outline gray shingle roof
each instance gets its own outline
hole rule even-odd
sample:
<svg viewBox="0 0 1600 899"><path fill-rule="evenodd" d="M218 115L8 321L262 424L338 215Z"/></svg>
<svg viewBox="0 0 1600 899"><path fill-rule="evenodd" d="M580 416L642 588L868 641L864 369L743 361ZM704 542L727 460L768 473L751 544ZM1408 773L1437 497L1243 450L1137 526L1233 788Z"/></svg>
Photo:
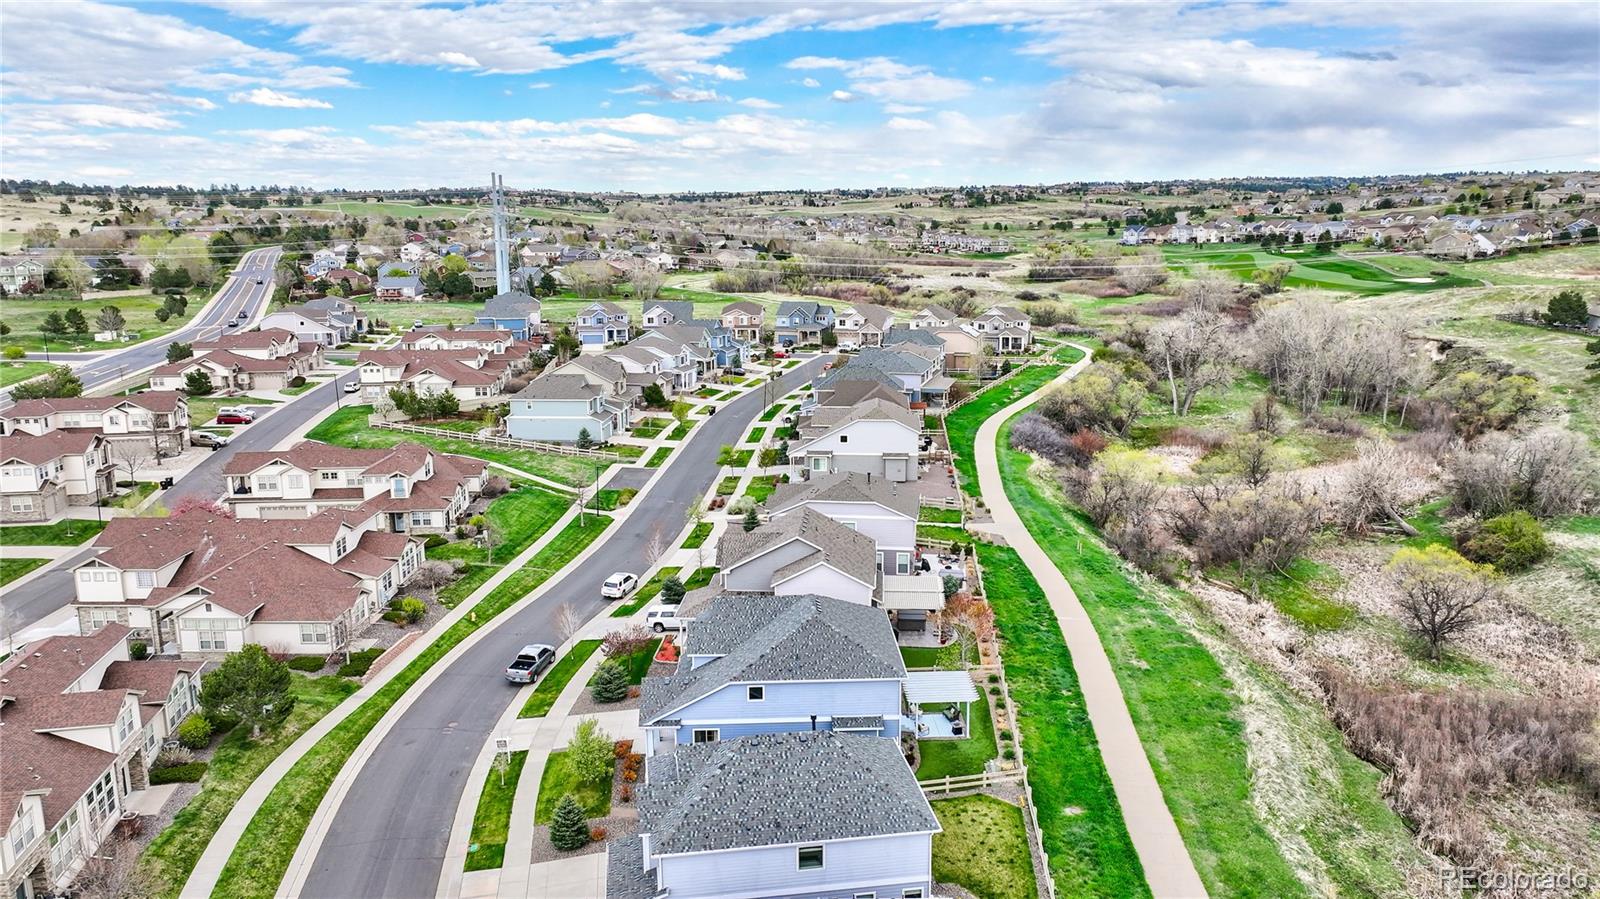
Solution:
<svg viewBox="0 0 1600 899"><path fill-rule="evenodd" d="M541 308L540 301L522 292L513 290L498 294L486 300L484 312L486 317L499 319L504 318L527 317Z"/></svg>
<svg viewBox="0 0 1600 899"><path fill-rule="evenodd" d="M664 309L671 315L674 322L682 322L694 318L693 301L653 300L642 303L641 315L648 312L653 308L660 307Z"/></svg>
<svg viewBox="0 0 1600 899"><path fill-rule="evenodd" d="M926 329L914 329L904 326L893 326L886 331L882 340L882 344L887 347L900 343L912 343L940 349L942 350L943 342L937 335Z"/></svg>
<svg viewBox="0 0 1600 899"><path fill-rule="evenodd" d="M646 725L727 684L749 682L898 679L905 677L905 668L886 614L880 609L817 595L722 594L697 611L685 643L684 654L721 656L690 671L685 664L674 675L648 678L642 683L640 721Z"/></svg>
<svg viewBox="0 0 1600 899"><path fill-rule="evenodd" d="M896 381L890 385L883 382L894 380L885 375L882 379L852 379L837 381L818 391L816 397L819 406L852 406L870 399L882 399L898 405L905 405L909 402Z"/></svg>
<svg viewBox="0 0 1600 899"><path fill-rule="evenodd" d="M910 429L920 432L922 425L921 414L900 404L881 399L870 399L853 406L819 406L806 424L805 430L818 435L857 420L887 420L900 422Z"/></svg>
<svg viewBox="0 0 1600 899"><path fill-rule="evenodd" d="M605 883L606 899L651 899L657 891L656 885L657 879L655 870L645 870L643 862L643 841L641 835L627 835L613 840L608 846L607 871Z"/></svg>
<svg viewBox="0 0 1600 899"><path fill-rule="evenodd" d="M687 745L649 760L646 786L639 792L640 829L651 834L652 851L662 855L940 831L940 826L895 740L827 731L766 734L719 742Z"/></svg>
<svg viewBox="0 0 1600 899"><path fill-rule="evenodd" d="M919 514L920 500L918 493L881 477L873 478L868 474L856 472L839 472L835 473L813 473L809 480L779 485L764 506L775 514L807 502L876 503L916 520Z"/></svg>
<svg viewBox="0 0 1600 899"><path fill-rule="evenodd" d="M718 545L718 565L726 571L760 552L798 539L816 547L816 551L774 572L775 582L822 561L867 584L876 584L876 543L872 538L815 511L806 510L799 514L787 516L762 525L749 532L734 530L724 535Z"/></svg>
<svg viewBox="0 0 1600 899"><path fill-rule="evenodd" d="M598 388L590 384L583 376L574 374L546 374L532 380L520 391L513 396L518 399L575 400L587 400L595 396L600 392Z"/></svg>

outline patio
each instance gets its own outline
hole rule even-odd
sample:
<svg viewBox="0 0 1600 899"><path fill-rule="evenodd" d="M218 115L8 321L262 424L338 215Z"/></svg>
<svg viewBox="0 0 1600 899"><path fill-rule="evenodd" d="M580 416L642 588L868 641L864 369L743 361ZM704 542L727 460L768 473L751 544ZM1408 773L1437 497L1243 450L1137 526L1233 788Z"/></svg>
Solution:
<svg viewBox="0 0 1600 899"><path fill-rule="evenodd" d="M908 671L903 692L915 718L914 727L918 739L966 739L971 735L970 720L971 704L979 698L977 688L967 671Z"/></svg>

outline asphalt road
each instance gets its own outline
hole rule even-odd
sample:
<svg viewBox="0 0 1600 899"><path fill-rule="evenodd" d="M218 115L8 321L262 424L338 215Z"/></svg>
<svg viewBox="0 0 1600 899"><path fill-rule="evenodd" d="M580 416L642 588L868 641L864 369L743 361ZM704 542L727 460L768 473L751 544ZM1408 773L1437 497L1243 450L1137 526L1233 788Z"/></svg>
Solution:
<svg viewBox="0 0 1600 899"><path fill-rule="evenodd" d="M91 354L49 354L51 360L69 365L82 382L86 393L122 380L131 373L166 361L167 346L174 341L191 342L201 339L211 339L233 330L234 320L241 310L247 313L248 319L241 327L258 318L269 301L274 287L272 277L281 248L271 247L252 251L244 255L230 278L201 312L186 326L161 338L125 349ZM0 394L0 409L13 404L7 390ZM30 353L27 358L43 360L46 354ZM256 284L258 277L265 283Z"/></svg>
<svg viewBox="0 0 1600 899"><path fill-rule="evenodd" d="M548 594L502 622L426 687L360 770L334 817L300 895L333 899L404 897L431 899L435 894L452 823L473 762L517 692L501 675L518 648L530 642L560 643L553 619L560 604L569 603L585 620L609 604L598 595L602 580L612 571L644 571L644 551L653 523L664 522L669 533L678 533L690 504L701 500L719 469L715 460L721 445L736 443L749 423L764 409L761 390L728 403L679 450L639 510L607 536L587 563L558 582ZM783 393L798 386L819 370L822 361L814 358L782 378Z"/></svg>

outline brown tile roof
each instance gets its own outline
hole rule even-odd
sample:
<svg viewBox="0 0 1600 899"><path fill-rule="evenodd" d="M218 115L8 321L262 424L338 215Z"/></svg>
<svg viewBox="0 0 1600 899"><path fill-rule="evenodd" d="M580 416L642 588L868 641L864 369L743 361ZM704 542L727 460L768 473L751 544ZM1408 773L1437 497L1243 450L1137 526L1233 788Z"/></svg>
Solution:
<svg viewBox="0 0 1600 899"><path fill-rule="evenodd" d="M68 455L79 455L86 452L102 439L99 432L93 429L80 428L53 430L39 436L18 433L0 439L0 461L15 460L37 465Z"/></svg>
<svg viewBox="0 0 1600 899"><path fill-rule="evenodd" d="M161 366L153 370L150 374L157 376L177 374L186 371L203 361L225 368L249 372L291 372L294 366L289 356L276 359L260 359L239 355L225 349L210 351L204 355Z"/></svg>
<svg viewBox="0 0 1600 899"><path fill-rule="evenodd" d="M180 401L186 402L186 397L177 391L148 391L128 396L55 398L26 400L17 403L0 415L5 418L39 417L58 412L104 411L126 405L144 409L156 413L169 413L175 411Z"/></svg>
<svg viewBox="0 0 1600 899"><path fill-rule="evenodd" d="M196 350L258 349L269 348L275 344L297 343L296 336L287 330L278 328L261 329L220 336L214 340L193 342L192 347Z"/></svg>
<svg viewBox="0 0 1600 899"><path fill-rule="evenodd" d="M142 694L139 700L142 705L161 705L168 699L174 682L179 673L198 674L204 666L204 662L181 660L147 660L143 661L118 661L110 663L101 681L101 690L122 689L131 690Z"/></svg>

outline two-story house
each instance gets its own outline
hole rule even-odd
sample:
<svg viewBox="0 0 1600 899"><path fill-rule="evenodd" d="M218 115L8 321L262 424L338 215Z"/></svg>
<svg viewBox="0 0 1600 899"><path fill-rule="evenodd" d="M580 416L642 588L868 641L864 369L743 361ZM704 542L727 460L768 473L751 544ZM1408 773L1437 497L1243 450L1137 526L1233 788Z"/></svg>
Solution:
<svg viewBox="0 0 1600 899"><path fill-rule="evenodd" d="M477 324L508 331L518 340L529 340L538 338L542 335L541 302L526 293L517 290L494 295L485 301L485 309L474 317Z"/></svg>
<svg viewBox="0 0 1600 899"><path fill-rule="evenodd" d="M50 521L64 514L70 506L93 506L103 498L116 496L115 467L101 434L91 429L50 430L38 436L20 431L0 440L0 519L9 522L31 522Z"/></svg>
<svg viewBox="0 0 1600 899"><path fill-rule="evenodd" d="M815 593L865 605L872 604L879 583L874 539L816 511L804 510L763 524L751 531L731 530L719 541L717 556L721 588L731 592L754 592L787 595Z"/></svg>
<svg viewBox="0 0 1600 899"><path fill-rule="evenodd" d="M1001 353L1026 351L1031 343L1031 321L1027 315L1011 306L995 305L971 321L972 326L991 348Z"/></svg>
<svg viewBox="0 0 1600 899"><path fill-rule="evenodd" d="M44 260L37 257L25 256L0 256L0 285L9 293L18 293L25 285L36 284L42 288L47 267Z"/></svg>
<svg viewBox="0 0 1600 899"><path fill-rule="evenodd" d="M473 499L482 491L486 462L471 457L440 453L415 443L402 443L390 448L354 449L306 440L287 450L237 453L224 464L225 502L238 518L309 518L329 509L343 509L378 515L378 529L402 533L443 533L459 522Z"/></svg>
<svg viewBox="0 0 1600 899"><path fill-rule="evenodd" d="M177 455L188 446L189 432L188 401L184 394L174 391L147 391L125 397L82 397L23 400L0 413L0 435L27 434L38 436L54 430L94 430L106 439L109 448L127 442L136 443L158 457Z"/></svg>
<svg viewBox="0 0 1600 899"><path fill-rule="evenodd" d="M782 346L796 346L820 344L822 332L834 326L834 311L831 306L815 301L786 301L780 304L775 321L775 341Z"/></svg>
<svg viewBox="0 0 1600 899"><path fill-rule="evenodd" d="M942 353L937 350L908 343L889 347L869 347L861 350L844 365L827 371L816 379L817 388L824 389L834 383L851 380L882 381L885 374L899 388L909 403L941 404L954 380L942 374Z"/></svg>
<svg viewBox="0 0 1600 899"><path fill-rule="evenodd" d="M584 431L596 442L608 442L616 432L616 415L607 407L605 391L580 374L547 373L535 378L510 398L510 411L505 421L508 436L520 439L554 442L576 442Z"/></svg>
<svg viewBox="0 0 1600 899"><path fill-rule="evenodd" d="M650 300L642 303L641 328L651 329L669 325L687 323L694 319L693 303L689 301Z"/></svg>
<svg viewBox="0 0 1600 899"><path fill-rule="evenodd" d="M916 529L921 502L916 491L905 485L863 473L841 472L833 474L817 474L807 480L780 485L763 506L771 519L777 521L809 511L820 513L869 537L875 544L878 570L890 574L911 575L916 551Z"/></svg>
<svg viewBox="0 0 1600 899"><path fill-rule="evenodd" d="M421 540L380 529L381 511L327 510L307 519L230 519L198 509L166 518L121 518L112 520L91 546L97 555L73 568L76 594L73 604L81 629L89 632L113 621L134 629L134 635L165 654L210 655L237 651L250 642L289 654L327 654L341 648L358 628L374 620L423 560Z"/></svg>
<svg viewBox="0 0 1600 899"><path fill-rule="evenodd" d="M283 390L296 378L305 375L301 362L294 357L260 358L238 354L230 350L214 350L207 353L157 367L150 374L151 389L161 391L185 390L187 379L193 371L202 371L210 380L214 391L222 393L255 390Z"/></svg>
<svg viewBox="0 0 1600 899"><path fill-rule="evenodd" d="M764 321L764 308L758 303L748 300L740 300L725 305L720 314L720 323L731 332L734 339L749 344L760 343Z"/></svg>
<svg viewBox="0 0 1600 899"><path fill-rule="evenodd" d="M375 299L381 301L413 301L422 297L425 291L421 278L415 274L396 275L384 273L384 267L393 265L386 262L380 269L380 275L375 285L374 294Z"/></svg>
<svg viewBox="0 0 1600 899"><path fill-rule="evenodd" d="M480 350L493 354L505 352L517 342L515 336L511 332L492 325L474 324L457 328L440 325L426 325L413 328L402 336L395 348L403 350Z"/></svg>
<svg viewBox="0 0 1600 899"><path fill-rule="evenodd" d="M163 742L198 705L200 662L172 660L131 661L128 646L129 628L110 623L84 636L54 636L21 649L0 664L0 833L0 884L5 896L23 899L62 894L117 824L123 810L148 786L148 772Z"/></svg>
<svg viewBox="0 0 1600 899"><path fill-rule="evenodd" d="M918 330L947 328L959 323L959 317L952 311L936 304L929 304L918 311L908 322L908 327Z"/></svg>
<svg viewBox="0 0 1600 899"><path fill-rule="evenodd" d="M714 378L718 369L741 367L754 356L748 344L735 338L732 331L717 321L692 320L650 328L643 336L645 340L654 337L687 345L699 368L702 380Z"/></svg>
<svg viewBox="0 0 1600 899"><path fill-rule="evenodd" d="M876 398L851 406L818 406L800 426L801 439L790 443L791 462L800 466L806 475L828 472L862 472L897 482L914 481L919 473L920 437L922 422L920 413L888 400Z"/></svg>
<svg viewBox="0 0 1600 899"><path fill-rule="evenodd" d="M653 379L666 376L645 374L639 375L630 374L618 359L608 354L577 355L566 363L547 371L552 374L577 374L601 390L605 401L606 408L613 417L613 433L619 433L632 427L633 408L640 401L644 384L658 382Z"/></svg>
<svg viewBox="0 0 1600 899"><path fill-rule="evenodd" d="M267 313L260 321L261 330L276 329L290 332L302 343L333 347L347 343L354 332L354 323L340 320L332 313L311 309L304 305L286 307Z"/></svg>
<svg viewBox="0 0 1600 899"><path fill-rule="evenodd" d="M602 347L617 343L626 343L631 335L631 318L629 313L618 304L607 301L596 301L583 308L576 317L574 333L585 347Z"/></svg>
<svg viewBox="0 0 1600 899"><path fill-rule="evenodd" d="M838 317L835 329L839 349L852 350L868 347L881 346L883 336L890 326L893 315L892 310L885 307L866 303L858 303L849 307Z"/></svg>
<svg viewBox="0 0 1600 899"><path fill-rule="evenodd" d="M683 655L673 675L647 678L642 685L640 724L646 736L643 751L647 757L688 744L785 731L836 730L896 738L902 730L902 686L907 673L887 617L880 610L820 595L729 594L720 595L697 609L682 638Z"/></svg>
<svg viewBox="0 0 1600 899"><path fill-rule="evenodd" d="M807 897L926 899L933 889L932 838L942 829L896 741L835 730L759 735L687 745L650 757L638 796L638 833L614 842L607 861L606 899L695 899Z"/></svg>
<svg viewBox="0 0 1600 899"><path fill-rule="evenodd" d="M357 375L363 401L375 403L386 397L391 389L410 390L421 396L446 392L453 393L464 408L480 405L501 394L510 373L506 365L491 365L489 353L485 349L467 347L453 350L365 350L358 355Z"/></svg>

